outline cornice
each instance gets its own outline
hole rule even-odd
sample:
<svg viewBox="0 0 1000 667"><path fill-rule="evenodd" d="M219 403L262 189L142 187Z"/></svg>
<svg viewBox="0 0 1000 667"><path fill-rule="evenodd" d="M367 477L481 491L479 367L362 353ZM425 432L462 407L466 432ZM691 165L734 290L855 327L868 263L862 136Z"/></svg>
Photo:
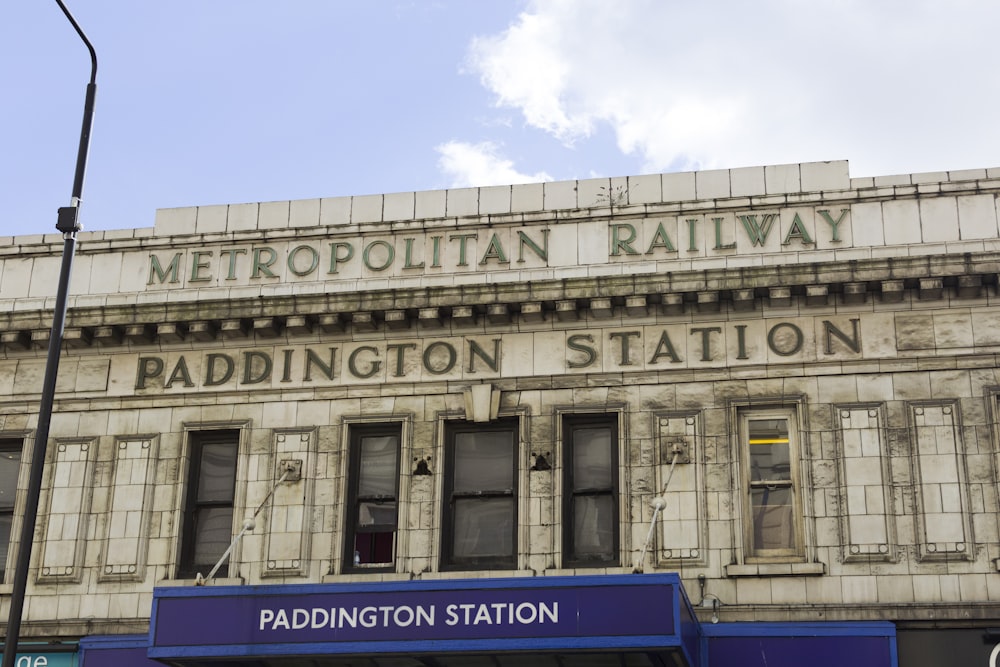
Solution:
<svg viewBox="0 0 1000 667"><path fill-rule="evenodd" d="M872 260L678 272L441 287L421 287L336 293L185 301L171 301L167 291L162 302L70 308L63 342L69 347L163 344L326 334L451 330L477 326L512 326L545 322L605 321L656 316L668 319L727 313L767 315L768 311L798 308L803 312L840 305L858 307L869 303L894 304L909 299L925 302L975 299L997 293L1000 253L933 255ZM6 313L0 320L0 343L7 352L46 348L50 334L51 310Z"/></svg>

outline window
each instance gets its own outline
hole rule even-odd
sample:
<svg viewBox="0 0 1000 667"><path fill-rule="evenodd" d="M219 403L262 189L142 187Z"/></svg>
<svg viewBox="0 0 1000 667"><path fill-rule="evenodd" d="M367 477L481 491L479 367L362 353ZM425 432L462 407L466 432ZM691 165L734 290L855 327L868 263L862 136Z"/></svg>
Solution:
<svg viewBox="0 0 1000 667"><path fill-rule="evenodd" d="M467 568L516 568L517 542L517 443L515 423L508 421L489 425L474 423L460 423L449 425L446 435L446 477L445 482L443 567L452 569Z"/></svg>
<svg viewBox="0 0 1000 667"><path fill-rule="evenodd" d="M388 570L392 568L395 556L398 515L398 495L400 444L400 427L352 427L349 457L349 485L347 510L344 570L381 569Z"/></svg>
<svg viewBox="0 0 1000 667"><path fill-rule="evenodd" d="M179 573L180 577L193 577L200 573L206 577L231 544L233 536L234 494L240 430L212 430L190 432L190 464L188 476L188 490L184 514L184 525ZM225 563L216 574L217 578L228 576L229 564Z"/></svg>
<svg viewBox="0 0 1000 667"><path fill-rule="evenodd" d="M619 563L618 463L617 458L618 441L616 421L604 416L596 417L567 417L564 428L563 447L563 558L565 566L604 566Z"/></svg>
<svg viewBox="0 0 1000 667"><path fill-rule="evenodd" d="M9 439L0 439L0 582L3 581L6 573L11 540L11 534L15 510L16 495L21 461L23 441L19 439Z"/></svg>
<svg viewBox="0 0 1000 667"><path fill-rule="evenodd" d="M741 437L746 447L745 462L745 476L748 496L747 535L746 544L748 556L760 559L772 558L785 559L802 555L801 513L798 497L796 430L794 416L790 410L748 411L741 415Z"/></svg>

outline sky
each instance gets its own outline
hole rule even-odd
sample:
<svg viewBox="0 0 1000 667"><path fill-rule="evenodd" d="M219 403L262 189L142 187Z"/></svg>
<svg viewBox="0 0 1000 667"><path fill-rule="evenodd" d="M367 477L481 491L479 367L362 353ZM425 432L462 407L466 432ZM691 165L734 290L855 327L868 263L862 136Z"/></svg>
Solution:
<svg viewBox="0 0 1000 667"><path fill-rule="evenodd" d="M97 50L98 62L96 112L81 213L85 230L151 228L157 208L298 199L848 159L852 177L1000 167L1000 79L996 41L1000 4L994 0L616 0L411 0L172 0L168 1L64 0ZM0 236L53 233L58 208L69 203L90 61L85 47L53 0L7 0L0 9L0 57L4 82L0 105Z"/></svg>

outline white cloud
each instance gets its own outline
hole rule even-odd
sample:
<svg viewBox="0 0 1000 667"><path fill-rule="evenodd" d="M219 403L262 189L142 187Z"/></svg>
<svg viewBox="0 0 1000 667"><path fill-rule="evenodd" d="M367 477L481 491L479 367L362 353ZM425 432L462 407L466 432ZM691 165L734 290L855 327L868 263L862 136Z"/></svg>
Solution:
<svg viewBox="0 0 1000 667"><path fill-rule="evenodd" d="M1000 3L960 0L950 3L910 0L811 2L803 0L723 0L687 3L658 0L533 0L505 31L472 41L468 64L495 95L497 106L519 110L527 123L570 145L610 128L621 151L641 156L647 169L725 167L846 158L852 160L853 173L880 173L993 166L1000 161L1000 125L994 120L1000 97L993 70L992 31L1000 22Z"/></svg>
<svg viewBox="0 0 1000 667"><path fill-rule="evenodd" d="M481 72L483 83L497 94L499 106L519 107L530 124L548 131L567 140L590 133L591 129L589 113L576 112L572 118L568 115L563 102L572 71L572 64L559 44L546 38L550 35L560 35L559 26L553 23L558 17L553 14L525 14L520 15L518 22L499 36L476 38L472 43L473 67Z"/></svg>
<svg viewBox="0 0 1000 667"><path fill-rule="evenodd" d="M484 142L475 144L457 141L450 141L436 147L439 157L439 168L452 179L451 187L468 187L551 181L551 177L547 173L523 174L515 169L512 161L501 156L497 145L491 142Z"/></svg>

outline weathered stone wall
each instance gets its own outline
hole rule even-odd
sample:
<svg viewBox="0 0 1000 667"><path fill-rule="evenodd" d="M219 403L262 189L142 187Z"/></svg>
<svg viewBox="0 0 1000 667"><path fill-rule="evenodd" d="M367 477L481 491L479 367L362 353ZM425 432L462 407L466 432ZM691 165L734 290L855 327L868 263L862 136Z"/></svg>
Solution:
<svg viewBox="0 0 1000 667"><path fill-rule="evenodd" d="M824 618L959 613L995 595L998 550L994 419L1000 376L995 355L971 344L952 353L942 328L942 345L932 355L867 359L841 357L827 363L765 363L743 367L592 372L490 379L501 393L501 414L521 414L527 436L520 448L521 545L518 572L438 574L442 420L464 417L466 380L237 390L62 400L54 419L28 620L145 618L153 588L175 578L185 465L185 429L230 425L247 428L246 450L238 467L237 529L271 489L283 458L304 461L303 481L281 485L235 554L233 579L248 583L379 580L388 577L544 575L570 572L561 568L559 416L583 410L619 414L622 420L622 566L613 571L630 571L649 529L652 499L667 477L673 442L686 447L668 488L667 506L644 570L678 570L694 591L701 573L732 617L789 618L815 611L797 611L795 605L824 608ZM797 403L801 406L803 445L800 452L809 549L803 562L743 564L733 405ZM397 575L342 574L345 422L402 420L407 423ZM862 328L862 346L907 338L890 325L920 317L929 344L935 312L889 317L890 328L872 342ZM31 431L33 417L7 406L0 421L4 433ZM987 317L992 307L985 298L964 317ZM546 456L552 470L530 471L536 455ZM417 460L425 460L432 474L413 477Z"/></svg>
<svg viewBox="0 0 1000 667"><path fill-rule="evenodd" d="M241 428L234 534L267 496L288 460L302 462L302 480L280 484L233 555L228 582L253 584L569 574L562 564L562 418L577 413L611 414L619 422L620 564L589 572L678 571L695 599L701 574L727 620L994 619L998 595L998 454L1000 321L996 170L851 181L842 163L505 188L177 210L160 213L155 234L97 234L84 241L52 426L26 618L35 636L116 633L145 624L154 586L194 584L176 579L191 430ZM499 415L519 419L517 566L510 571L441 572L444 424L469 417L466 391L483 383L499 394ZM362 273L301 282L240 274L229 285L221 249L295 246L311 224L318 238L397 234L396 251L406 253L405 238L433 238L432 226L477 229L467 246L469 268L458 270L460 243L442 245L442 275ZM0 436L31 440L42 373L54 240L24 238L1 251L0 301L10 306L0 332ZM795 414L802 553L787 559L755 559L748 554L739 415L756 406L784 406ZM398 422L402 435L399 532L394 573L342 573L348 436L353 425ZM516 267L517 225L535 236L535 223L551 227L549 260L527 248L525 269ZM757 247L735 211L778 210L773 237ZM715 249L713 215L730 221L743 246ZM820 209L834 211L834 201L848 208L836 247ZM510 227L502 246L512 267L495 267L492 224ZM644 559L639 560L653 518L652 499L662 492L666 502ZM814 231L826 224L826 240L805 246L797 229ZM166 268L174 248L184 249L175 284ZM164 279L150 280L150 257L159 252ZM670 216L668 251L657 229ZM488 270L475 267L486 251Z"/></svg>

